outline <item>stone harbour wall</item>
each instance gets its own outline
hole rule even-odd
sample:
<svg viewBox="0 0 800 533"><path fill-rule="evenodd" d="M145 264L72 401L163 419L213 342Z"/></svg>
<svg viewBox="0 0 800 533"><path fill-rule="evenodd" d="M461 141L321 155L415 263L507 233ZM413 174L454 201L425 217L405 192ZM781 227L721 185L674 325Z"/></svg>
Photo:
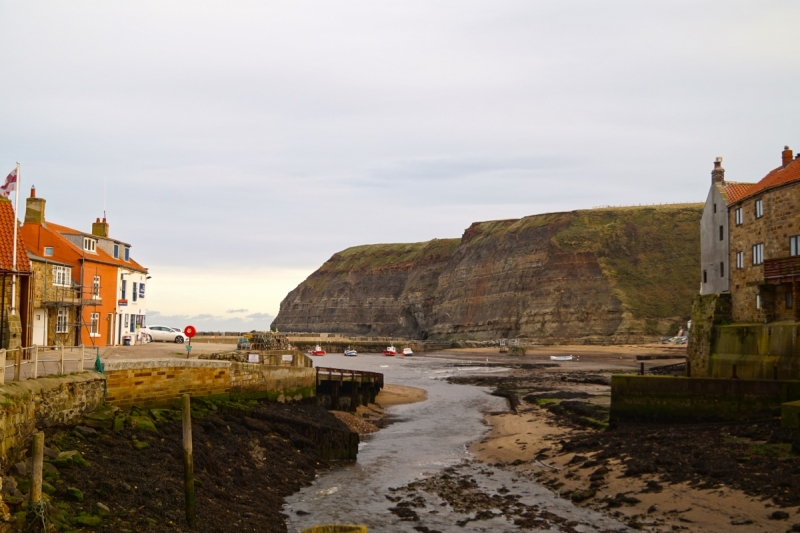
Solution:
<svg viewBox="0 0 800 533"><path fill-rule="evenodd" d="M264 398L276 401L298 400L316 395L315 369L307 367L273 366L217 360L162 359L158 360L119 360L106 363L105 370L108 380L108 394L106 399L109 404L124 407L134 406L143 407L168 406L174 404L184 393L193 396L228 398L233 397Z"/></svg>
<svg viewBox="0 0 800 533"><path fill-rule="evenodd" d="M73 424L79 422L84 414L92 412L103 404L105 379L102 375L94 372L83 372L64 376L50 377L8 383L0 388L0 469L4 470L15 461L28 444L30 436L39 428Z"/></svg>

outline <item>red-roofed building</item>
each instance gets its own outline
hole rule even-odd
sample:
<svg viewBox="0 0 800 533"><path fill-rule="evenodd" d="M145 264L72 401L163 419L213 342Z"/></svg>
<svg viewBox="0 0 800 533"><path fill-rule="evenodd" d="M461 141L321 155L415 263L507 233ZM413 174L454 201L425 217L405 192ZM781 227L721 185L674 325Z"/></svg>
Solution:
<svg viewBox="0 0 800 533"><path fill-rule="evenodd" d="M14 226L16 219L11 201L0 195L0 284L2 288L0 292L0 347L7 349L30 346L26 333L29 329L31 316L30 297L30 284L32 273L31 267L20 231L17 236L17 258L16 271L13 264L14 250ZM16 287L12 289L14 274L16 274ZM14 297L12 302L12 292Z"/></svg>
<svg viewBox="0 0 800 533"><path fill-rule="evenodd" d="M800 322L800 206L800 153L796 159L791 149L786 145L781 155L781 164L756 183L726 182L719 157L712 172L712 185L706 204L701 225L702 274L701 294L731 293L732 321L744 323L763 323L781 320Z"/></svg>
<svg viewBox="0 0 800 533"><path fill-rule="evenodd" d="M109 227L105 219L93 222L91 234L46 221L45 216L45 199L36 197L34 189L27 201L25 223L20 230L35 273L32 343L38 345L69 345L102 346L120 344L127 336L135 343L137 329L145 324L145 284L148 270L130 258L130 245L109 237Z"/></svg>

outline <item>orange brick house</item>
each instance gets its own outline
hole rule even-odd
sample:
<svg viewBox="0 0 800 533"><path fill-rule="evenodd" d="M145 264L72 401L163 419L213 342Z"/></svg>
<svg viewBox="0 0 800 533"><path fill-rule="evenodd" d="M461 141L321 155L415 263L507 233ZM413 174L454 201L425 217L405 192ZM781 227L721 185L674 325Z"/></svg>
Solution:
<svg viewBox="0 0 800 533"><path fill-rule="evenodd" d="M120 343L123 319L128 327L128 315L118 314L118 303L124 299L120 292L124 286L125 276L133 272L146 276L147 270L129 257L129 245L108 237L108 222L99 220L92 225L92 234L45 221L45 199L36 197L34 188L28 198L24 224L21 231L27 251L37 273L34 293L32 342L37 345L80 344L87 346L106 346Z"/></svg>

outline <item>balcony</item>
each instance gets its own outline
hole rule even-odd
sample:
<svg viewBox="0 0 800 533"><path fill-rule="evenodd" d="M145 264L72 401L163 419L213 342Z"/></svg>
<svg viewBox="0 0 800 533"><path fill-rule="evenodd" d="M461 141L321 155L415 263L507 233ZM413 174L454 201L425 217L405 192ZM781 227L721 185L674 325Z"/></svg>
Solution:
<svg viewBox="0 0 800 533"><path fill-rule="evenodd" d="M764 279L772 283L790 282L796 279L800 280L800 256L789 257L776 259L768 259L764 261Z"/></svg>

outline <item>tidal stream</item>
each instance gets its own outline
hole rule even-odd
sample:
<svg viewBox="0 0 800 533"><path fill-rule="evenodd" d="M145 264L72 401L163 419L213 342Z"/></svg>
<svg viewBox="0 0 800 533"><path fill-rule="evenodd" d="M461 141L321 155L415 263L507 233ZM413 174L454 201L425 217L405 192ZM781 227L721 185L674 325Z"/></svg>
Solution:
<svg viewBox="0 0 800 533"><path fill-rule="evenodd" d="M435 531L448 532L496 532L529 531L498 513L494 517L462 523L470 514L456 511L435 494L425 493L425 504L415 510L419 517L417 521L403 520L388 510L396 505L386 497L392 497L395 489L439 474L448 467L458 466L458 472L474 479L482 491L490 495L507 490L518 496L521 504L534 506L570 521L570 529L562 529L557 520L550 522L550 531L579 531L583 532L628 531L625 526L598 513L575 506L532 481L517 478L511 472L470 462L471 456L466 445L480 439L489 429L482 419L487 412L508 410L506 400L489 394L489 390L475 386L450 384L445 381L448 376L505 371L496 367L465 366L463 361L415 357L407 358L365 354L354 357L330 354L314 360L317 366L384 372L386 383L416 387L427 390L427 399L423 402L389 407L386 413L396 421L375 434L362 437L357 463L338 466L319 476L313 484L290 497L285 508L290 533L318 524L355 523L368 526L370 533Z"/></svg>

